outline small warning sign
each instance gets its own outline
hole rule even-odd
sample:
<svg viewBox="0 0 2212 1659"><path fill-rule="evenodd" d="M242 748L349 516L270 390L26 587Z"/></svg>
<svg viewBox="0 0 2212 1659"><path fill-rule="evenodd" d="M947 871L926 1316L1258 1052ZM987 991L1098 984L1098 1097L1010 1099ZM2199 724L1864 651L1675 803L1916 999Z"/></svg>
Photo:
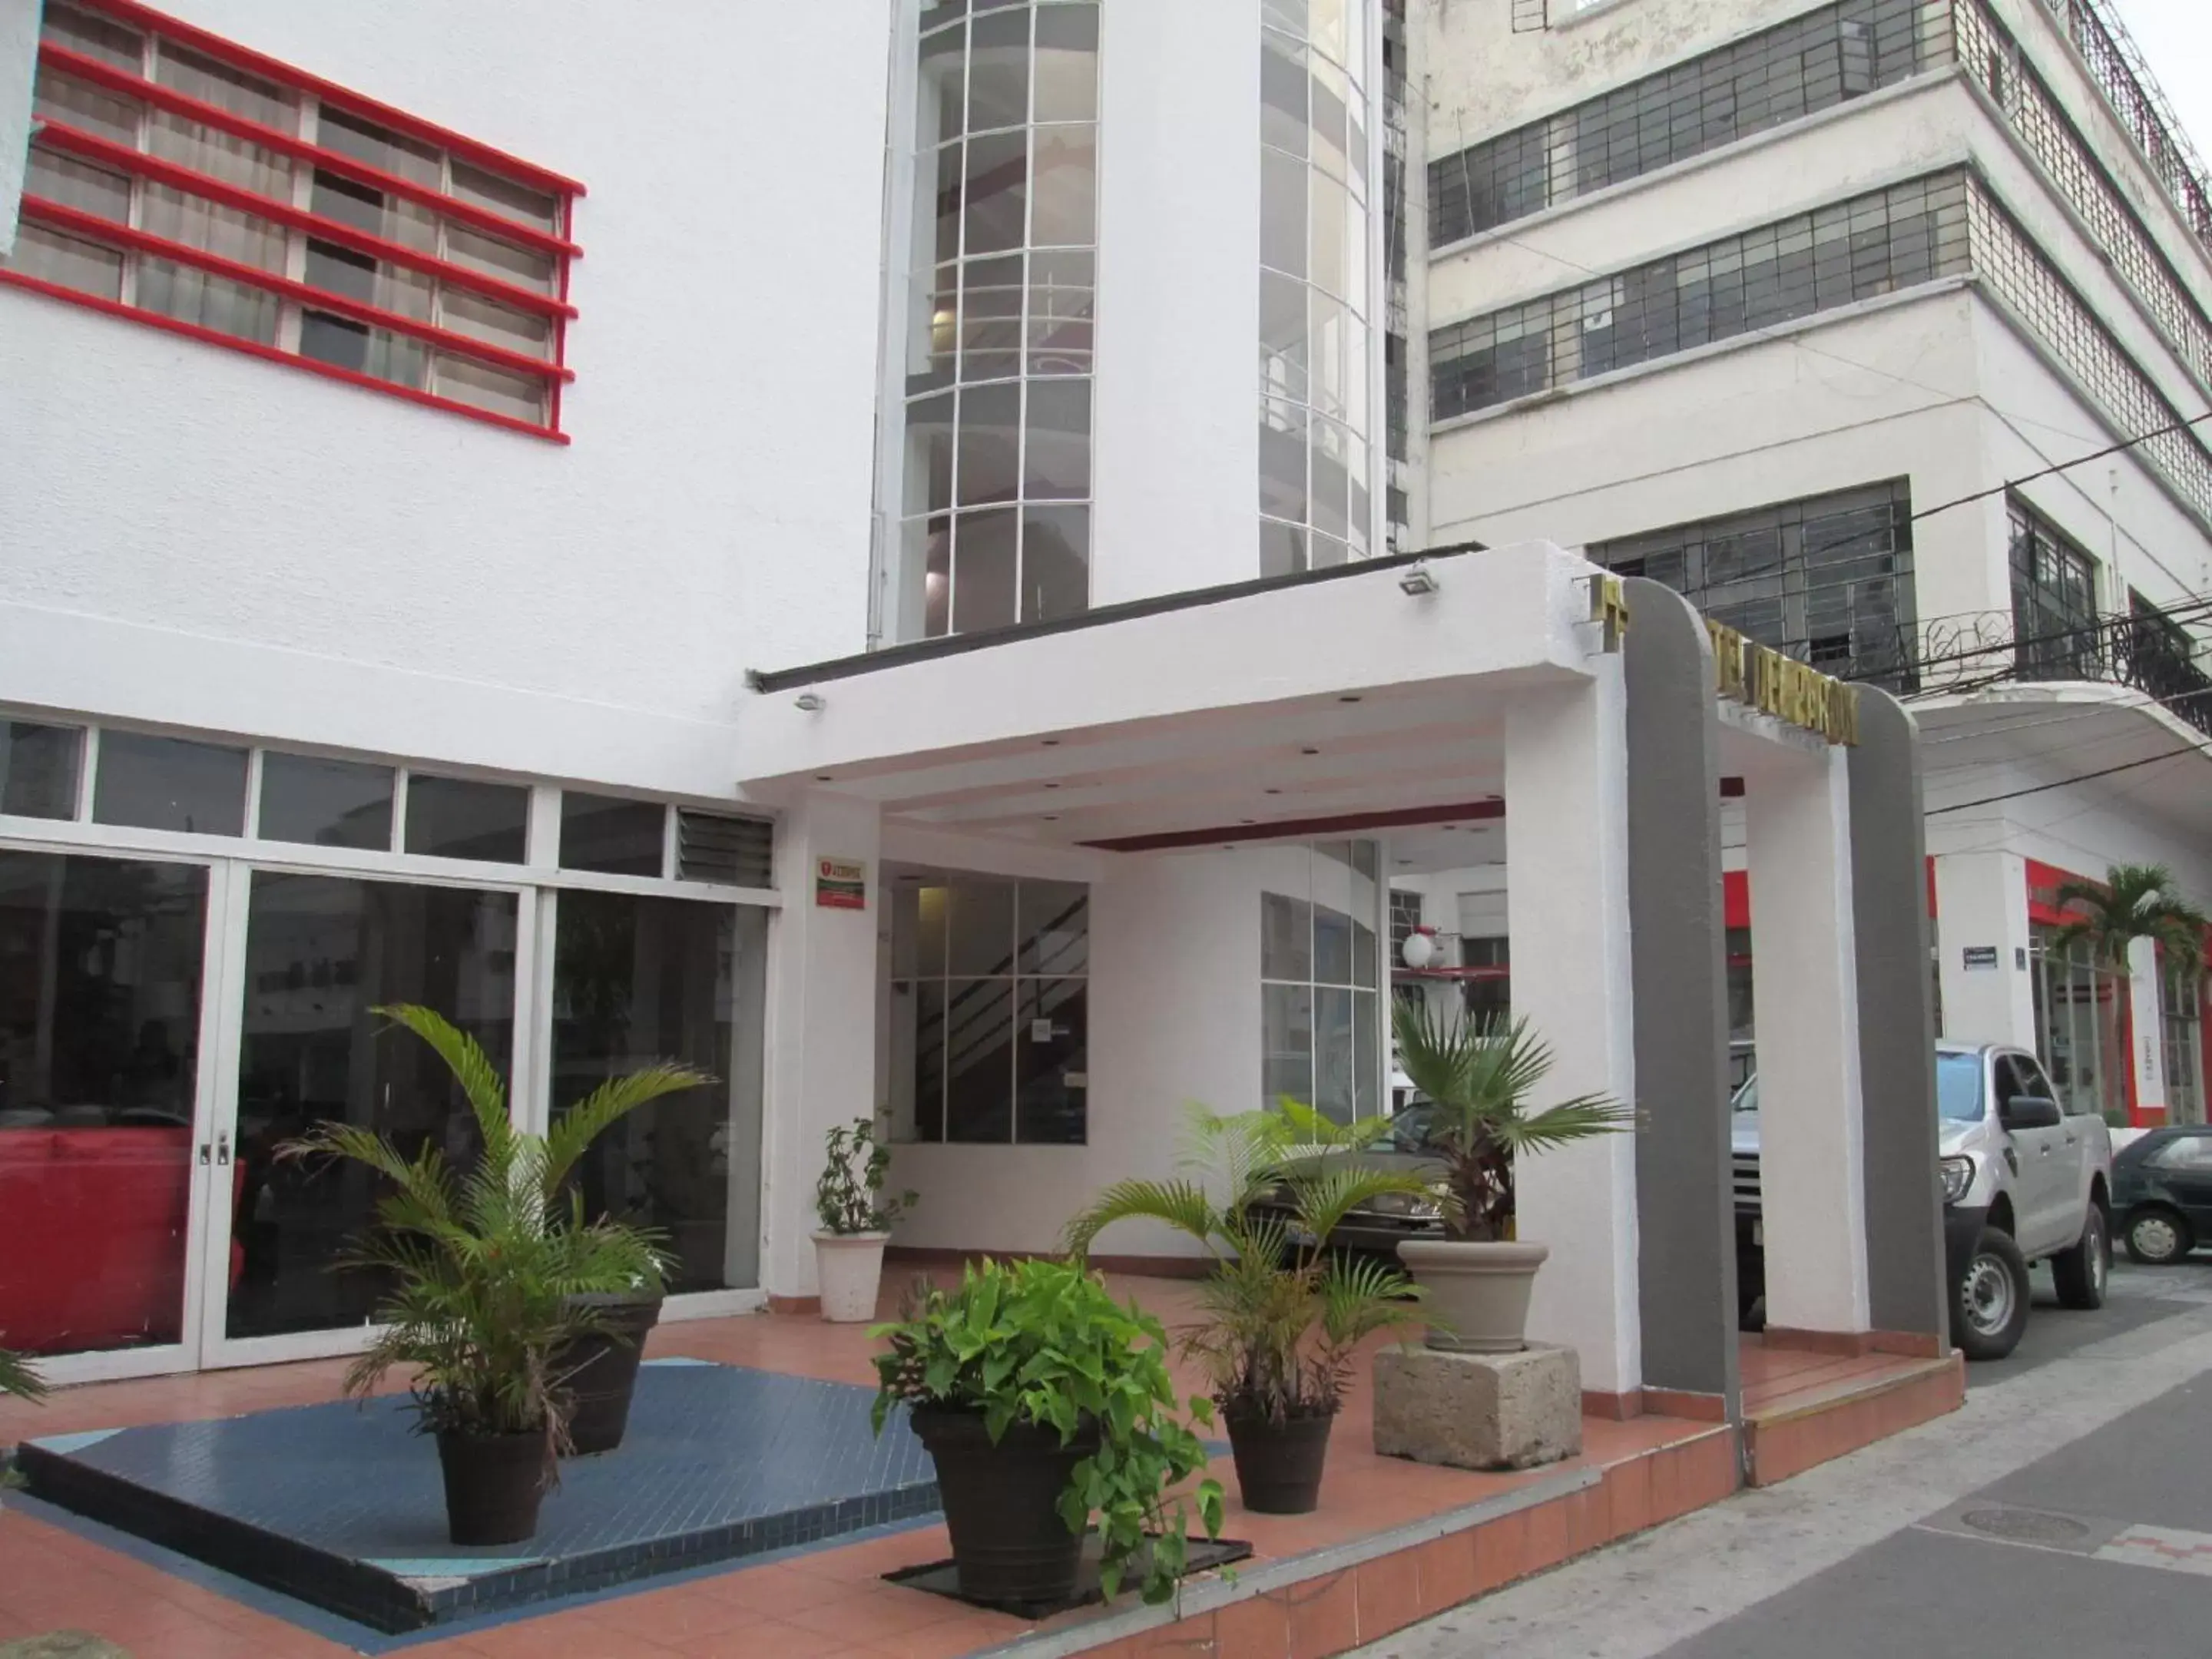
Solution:
<svg viewBox="0 0 2212 1659"><path fill-rule="evenodd" d="M823 859L817 860L816 900L818 908L865 910L866 902L866 865L862 862Z"/></svg>

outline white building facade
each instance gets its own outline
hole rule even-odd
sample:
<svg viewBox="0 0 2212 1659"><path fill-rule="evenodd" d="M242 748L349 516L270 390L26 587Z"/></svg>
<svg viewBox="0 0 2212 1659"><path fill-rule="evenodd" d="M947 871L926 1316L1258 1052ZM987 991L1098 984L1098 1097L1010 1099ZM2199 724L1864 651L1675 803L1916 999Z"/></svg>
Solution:
<svg viewBox="0 0 2212 1659"><path fill-rule="evenodd" d="M749 795L748 672L1018 627L1054 627L1110 606L1346 566L1391 538L1386 401L1386 18L1370 0L965 3L858 0L766 13L717 4L584 8L556 31L520 0L330 9L261 0L3 0L0 15L0 1332L75 1378L326 1354L358 1346L376 1287L327 1271L374 1195L347 1175L276 1164L274 1148L315 1118L342 1115L466 1156L462 1102L371 1011L418 1001L455 1017L508 1073L517 1120L538 1125L609 1073L673 1054L721 1080L635 1117L593 1157L588 1195L668 1235L676 1317L811 1294L811 1195L823 1123L881 1109L927 1194L911 1242L1041 1249L1106 1172L1168 1158L1172 1136L1087 1112L1086 1021L1148 1018L1128 952L1210 949L1244 1037L1225 1058L1198 1029L1175 1037L1144 1090L1256 1104L1263 1083L1380 1109L1382 883L1373 837L1294 838L1218 881L1195 859L1152 864L1109 915L1088 902L1115 825L1078 808L1030 844L980 842L1019 815L979 798L891 830L866 805ZM884 1012L879 1066L865 1006L805 990L837 928L866 940ZM1361 805L1359 775L1296 784L1275 816L1303 821ZM816 911L821 860L862 865L863 915ZM927 1062L890 1048L933 999L941 1040ZM997 1230L975 1238L964 1189L989 1176Z"/></svg>
<svg viewBox="0 0 2212 1659"><path fill-rule="evenodd" d="M2140 947L2128 977L2050 948L2057 886L2125 861L2166 863L2191 898L2212 900L2212 186L2106 0L1419 0L1411 15L1413 384L1426 409L1412 446L1413 544L1500 544L1540 533L1685 592L1709 617L1820 668L1904 696L1922 722L1941 1027L1951 1037L2017 1042L2040 1052L2072 1108L2139 1124L2205 1115L2203 999ZM1433 848L1405 872L1429 892L1397 918L1440 929L1451 967L1480 985L1499 977L1496 860L1439 876ZM1730 1000L1740 1070L1753 1063L1752 910L1738 807L1729 850Z"/></svg>

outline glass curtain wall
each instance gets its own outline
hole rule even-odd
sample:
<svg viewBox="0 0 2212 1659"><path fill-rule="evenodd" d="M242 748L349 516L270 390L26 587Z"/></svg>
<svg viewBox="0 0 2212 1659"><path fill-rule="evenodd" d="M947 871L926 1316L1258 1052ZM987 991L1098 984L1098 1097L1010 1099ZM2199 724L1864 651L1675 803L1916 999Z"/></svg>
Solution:
<svg viewBox="0 0 2212 1659"><path fill-rule="evenodd" d="M1369 140L1371 125L1369 0L1261 0L1260 142L1261 156L1259 421L1261 574L1274 575L1340 564L1370 552L1370 263Z"/></svg>
<svg viewBox="0 0 2212 1659"><path fill-rule="evenodd" d="M1315 843L1310 848L1279 849L1261 895L1262 1106L1288 1095L1342 1123L1379 1111L1382 1019L1378 986L1377 928L1382 905L1377 843L1361 840ZM1295 866L1280 853L1301 854Z"/></svg>
<svg viewBox="0 0 2212 1659"><path fill-rule="evenodd" d="M40 1355L174 1344L182 1339L208 873L204 866L0 850L0 1346Z"/></svg>
<svg viewBox="0 0 2212 1659"><path fill-rule="evenodd" d="M913 239L897 327L902 337L904 423L896 481L885 480L885 518L896 541L883 626L895 641L1079 615L1089 605L1099 9L1095 0L1048 0L999 5L941 0L921 12L915 110Z"/></svg>

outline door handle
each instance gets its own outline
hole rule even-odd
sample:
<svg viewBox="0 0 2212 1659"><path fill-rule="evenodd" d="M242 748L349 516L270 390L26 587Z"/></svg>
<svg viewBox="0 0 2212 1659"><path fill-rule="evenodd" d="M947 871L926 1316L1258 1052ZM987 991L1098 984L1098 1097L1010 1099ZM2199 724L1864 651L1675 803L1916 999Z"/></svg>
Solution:
<svg viewBox="0 0 2212 1659"><path fill-rule="evenodd" d="M2039 1146L2039 1155L2044 1157L2051 1156L2052 1147L2047 1143Z"/></svg>
<svg viewBox="0 0 2212 1659"><path fill-rule="evenodd" d="M198 1149L198 1162L203 1167L209 1165L210 1159L210 1146L207 1143L201 1143Z"/></svg>
<svg viewBox="0 0 2212 1659"><path fill-rule="evenodd" d="M220 1166L228 1166L232 1161L229 1145L227 1135L219 1134L216 1144L216 1164Z"/></svg>

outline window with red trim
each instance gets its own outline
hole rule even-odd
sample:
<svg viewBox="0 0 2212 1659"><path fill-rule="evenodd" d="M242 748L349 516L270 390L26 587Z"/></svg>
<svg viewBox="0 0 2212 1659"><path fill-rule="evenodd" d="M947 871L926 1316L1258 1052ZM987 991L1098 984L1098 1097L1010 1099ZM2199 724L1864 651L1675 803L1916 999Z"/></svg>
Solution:
<svg viewBox="0 0 2212 1659"><path fill-rule="evenodd" d="M50 0L45 9L18 244L0 280L143 318L161 326L507 425L556 436L566 323L572 205L581 186L124 0Z"/></svg>

